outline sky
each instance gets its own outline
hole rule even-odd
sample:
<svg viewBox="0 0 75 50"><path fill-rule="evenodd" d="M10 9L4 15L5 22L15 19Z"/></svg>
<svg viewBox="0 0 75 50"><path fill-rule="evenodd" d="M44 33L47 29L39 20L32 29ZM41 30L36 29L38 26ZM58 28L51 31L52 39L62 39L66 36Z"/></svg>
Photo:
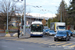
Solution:
<svg viewBox="0 0 75 50"><path fill-rule="evenodd" d="M30 12L29 15L36 16L41 16L39 17L45 16L51 18L51 17L55 17L57 15L55 15L57 12L59 6L62 0L26 0L26 6L27 4L26 9L27 11L26 12L30 11L28 12ZM25 3L22 2L17 3L18 6L21 6ZM69 0L64 0L67 5L69 5ZM37 7L36 7L34 6L39 6ZM40 7L41 8L37 8L39 7Z"/></svg>

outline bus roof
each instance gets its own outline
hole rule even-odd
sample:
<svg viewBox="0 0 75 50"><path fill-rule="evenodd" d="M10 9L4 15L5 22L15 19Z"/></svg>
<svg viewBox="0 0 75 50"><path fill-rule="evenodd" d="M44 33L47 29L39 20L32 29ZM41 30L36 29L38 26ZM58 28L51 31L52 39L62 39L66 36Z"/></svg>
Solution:
<svg viewBox="0 0 75 50"><path fill-rule="evenodd" d="M35 21L30 24L41 24L43 23L39 21Z"/></svg>

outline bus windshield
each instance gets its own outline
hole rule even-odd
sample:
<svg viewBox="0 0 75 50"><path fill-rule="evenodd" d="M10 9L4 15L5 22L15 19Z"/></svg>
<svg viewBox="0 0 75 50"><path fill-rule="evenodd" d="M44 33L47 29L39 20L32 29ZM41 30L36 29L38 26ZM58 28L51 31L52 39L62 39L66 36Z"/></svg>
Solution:
<svg viewBox="0 0 75 50"><path fill-rule="evenodd" d="M65 26L59 26L59 29L66 29Z"/></svg>
<svg viewBox="0 0 75 50"><path fill-rule="evenodd" d="M34 25L31 25L31 32L43 32L43 25L36 24L32 24Z"/></svg>

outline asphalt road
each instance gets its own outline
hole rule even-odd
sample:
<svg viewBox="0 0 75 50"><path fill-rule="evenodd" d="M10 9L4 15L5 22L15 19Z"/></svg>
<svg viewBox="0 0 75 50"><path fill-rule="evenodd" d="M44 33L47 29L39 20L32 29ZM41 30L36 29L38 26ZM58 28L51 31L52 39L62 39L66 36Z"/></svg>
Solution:
<svg viewBox="0 0 75 50"><path fill-rule="evenodd" d="M74 50L74 48L70 48L58 46L48 46L50 45L46 46L48 45L34 43L26 42L15 41L5 40L0 40L0 50Z"/></svg>
<svg viewBox="0 0 75 50"><path fill-rule="evenodd" d="M29 29L26 29L28 37L23 36L23 37L18 39L17 37L0 37L0 50L75 50L75 37L72 37L70 41L56 41L55 43L54 38L53 36L49 36L45 35L42 37L29 37L30 31Z"/></svg>

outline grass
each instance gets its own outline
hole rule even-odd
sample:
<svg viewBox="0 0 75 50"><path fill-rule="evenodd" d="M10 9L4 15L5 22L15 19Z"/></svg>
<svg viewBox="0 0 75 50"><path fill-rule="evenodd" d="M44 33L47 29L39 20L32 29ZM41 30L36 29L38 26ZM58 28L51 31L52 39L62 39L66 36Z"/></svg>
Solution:
<svg viewBox="0 0 75 50"><path fill-rule="evenodd" d="M9 29L18 29L18 27L10 26L9 25Z"/></svg>

